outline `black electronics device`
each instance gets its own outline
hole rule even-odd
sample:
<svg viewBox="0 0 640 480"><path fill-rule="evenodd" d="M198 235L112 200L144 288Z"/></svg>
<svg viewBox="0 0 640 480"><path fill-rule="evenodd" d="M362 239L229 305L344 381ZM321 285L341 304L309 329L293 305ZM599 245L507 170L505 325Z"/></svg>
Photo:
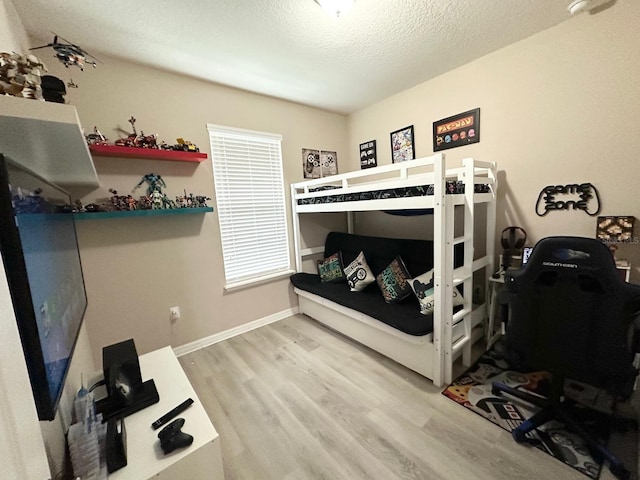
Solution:
<svg viewBox="0 0 640 480"><path fill-rule="evenodd" d="M103 369L107 391L107 397L96 402L96 413L102 413L104 422L115 416L127 416L159 401L159 396L153 379L143 382L141 375L138 357L133 338L103 348Z"/></svg>
<svg viewBox="0 0 640 480"><path fill-rule="evenodd" d="M124 403L130 403L136 392L141 389L142 381L137 351L133 339L129 339L103 348L103 370L107 388L107 394L111 397L121 396Z"/></svg>
<svg viewBox="0 0 640 480"><path fill-rule="evenodd" d="M194 403L193 398L189 398L176 407L168 412L157 420L152 423L151 427L155 430L166 424L168 422L181 413Z"/></svg>
<svg viewBox="0 0 640 480"><path fill-rule="evenodd" d="M112 418L107 422L106 445L106 460L108 473L111 473L127 465L127 456L126 433L124 418L120 417L118 418Z"/></svg>

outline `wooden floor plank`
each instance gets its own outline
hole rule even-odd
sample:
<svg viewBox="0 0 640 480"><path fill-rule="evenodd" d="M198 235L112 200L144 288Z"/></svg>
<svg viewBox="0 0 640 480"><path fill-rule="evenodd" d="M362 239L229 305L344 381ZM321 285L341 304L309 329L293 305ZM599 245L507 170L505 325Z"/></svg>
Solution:
<svg viewBox="0 0 640 480"><path fill-rule="evenodd" d="M339 480L402 479L425 480L471 479L478 480L551 479L586 480L584 476L536 449L516 444L508 433L448 399L429 380L300 314L180 357L180 361L220 435L226 480L307 480L324 479ZM599 480L611 480L611 474L606 470Z"/></svg>

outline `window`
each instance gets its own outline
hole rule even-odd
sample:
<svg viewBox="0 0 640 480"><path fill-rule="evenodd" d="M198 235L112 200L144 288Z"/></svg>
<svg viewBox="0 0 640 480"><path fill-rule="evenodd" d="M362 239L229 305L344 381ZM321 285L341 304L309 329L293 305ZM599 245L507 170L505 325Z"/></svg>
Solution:
<svg viewBox="0 0 640 480"><path fill-rule="evenodd" d="M215 189L225 271L226 289L230 289L291 273L289 246L286 215L280 135L238 129L208 124L210 138Z"/></svg>

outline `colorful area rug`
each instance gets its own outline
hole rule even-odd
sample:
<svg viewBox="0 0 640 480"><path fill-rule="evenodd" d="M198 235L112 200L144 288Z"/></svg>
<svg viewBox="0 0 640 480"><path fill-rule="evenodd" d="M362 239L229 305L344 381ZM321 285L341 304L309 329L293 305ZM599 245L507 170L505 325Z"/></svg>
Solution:
<svg viewBox="0 0 640 480"><path fill-rule="evenodd" d="M538 410L534 405L506 395L494 396L491 391L491 383L495 380L545 397L550 385L550 375L546 372L538 371L522 373L511 369L505 358L498 353L499 348L494 348L481 356L473 365L442 392L447 397L510 432ZM527 435L530 444L549 454L592 479L598 479L602 468L602 462L591 455L583 440L579 436L567 429L565 425L557 421L551 421ZM602 441L607 441L612 417L590 408L586 408L579 403L571 402L574 418L580 419L583 427Z"/></svg>

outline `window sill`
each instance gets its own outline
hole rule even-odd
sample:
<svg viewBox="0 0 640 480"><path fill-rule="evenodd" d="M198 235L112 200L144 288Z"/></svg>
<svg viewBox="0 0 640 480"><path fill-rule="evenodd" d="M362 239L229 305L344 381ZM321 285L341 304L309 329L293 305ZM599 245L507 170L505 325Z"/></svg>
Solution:
<svg viewBox="0 0 640 480"><path fill-rule="evenodd" d="M230 292L240 290L246 288L252 287L267 283L287 277L288 277L296 271L291 269L285 271L270 275L248 280L240 282L225 284L224 291Z"/></svg>

